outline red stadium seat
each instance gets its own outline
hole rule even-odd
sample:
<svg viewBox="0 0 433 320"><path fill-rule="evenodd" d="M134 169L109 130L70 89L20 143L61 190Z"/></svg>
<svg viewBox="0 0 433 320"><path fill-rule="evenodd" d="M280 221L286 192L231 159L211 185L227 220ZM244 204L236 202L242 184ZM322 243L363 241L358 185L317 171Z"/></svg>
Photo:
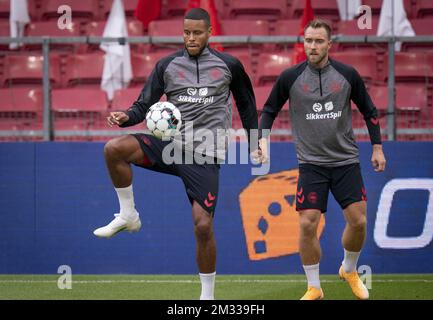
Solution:
<svg viewBox="0 0 433 320"><path fill-rule="evenodd" d="M222 35L229 36L265 36L269 35L269 22L266 20L221 20ZM275 51L275 44L251 44L239 43L237 44L225 44L224 47L230 50L234 50L245 49L251 48L254 52L265 51Z"/></svg>
<svg viewBox="0 0 433 320"><path fill-rule="evenodd" d="M182 19L185 13L188 6L188 0L168 0L162 5L161 10L161 18L164 19Z"/></svg>
<svg viewBox="0 0 433 320"><path fill-rule="evenodd" d="M283 53L277 54L267 53L263 53L259 55L258 60L259 61L257 73L257 79L256 83L261 86L268 84L273 84L280 75L282 71L292 66L293 64L293 55L290 53Z"/></svg>
<svg viewBox="0 0 433 320"><path fill-rule="evenodd" d="M138 0L124 0L122 1L124 8L126 17L133 17L134 15L135 10L137 6ZM103 15L103 19L107 18L111 10L113 0L106 0L102 1L102 3L103 7L102 8Z"/></svg>
<svg viewBox="0 0 433 320"><path fill-rule="evenodd" d="M149 36L175 36L182 37L183 35L183 20L155 20L151 22L150 21L148 32Z"/></svg>
<svg viewBox="0 0 433 320"><path fill-rule="evenodd" d="M67 57L65 75L65 85L68 86L86 85L96 87L100 87L103 72L104 64L104 52L96 52L98 53L82 54L72 55Z"/></svg>
<svg viewBox="0 0 433 320"><path fill-rule="evenodd" d="M228 2L229 7L226 9L228 13L228 17L232 19L238 19L269 20L275 20L287 18L287 14L288 8L286 0L269 0L265 1L259 0L232 0Z"/></svg>
<svg viewBox="0 0 433 320"><path fill-rule="evenodd" d="M70 28L64 29L60 29L57 24L57 20L53 20L51 21L46 21L34 22L30 24L27 29L27 36L32 37L52 36L53 37L73 37L80 36L80 27L78 22L72 22ZM63 51L68 51L77 50L80 48L80 44L68 44L50 43L50 50ZM39 44L27 44L26 48L33 50L41 50L42 46Z"/></svg>
<svg viewBox="0 0 433 320"><path fill-rule="evenodd" d="M7 55L4 59L4 72L2 82L2 86L21 85L34 85L36 84L41 85L43 82L43 56L39 55ZM58 56L50 55L49 72L50 81L53 86L58 86L61 84L60 65L60 60Z"/></svg>
<svg viewBox="0 0 433 320"><path fill-rule="evenodd" d="M396 92L395 101L396 109L400 111L407 111L418 112L423 109L428 107L428 90L426 86L422 84L397 84L395 88L395 94ZM388 86L384 85L378 86L371 86L369 89L369 93L375 106L384 114L386 113L388 106Z"/></svg>
<svg viewBox="0 0 433 320"><path fill-rule="evenodd" d="M427 53L421 52L412 52L408 53L404 52L400 52L395 54L395 78L397 82L417 82L424 83L433 79L433 67L431 63L431 59L433 58L433 55ZM384 78L386 82L388 78L388 55L385 55L384 68Z"/></svg>
<svg viewBox="0 0 433 320"><path fill-rule="evenodd" d="M4 19L7 21L8 21L10 12L10 0L0 0L0 19Z"/></svg>
<svg viewBox="0 0 433 320"><path fill-rule="evenodd" d="M385 85L375 86L377 85L373 85L368 88L368 91L373 103L382 115L386 113L388 106L388 87Z"/></svg>
<svg viewBox="0 0 433 320"><path fill-rule="evenodd" d="M378 16L380 16L383 0L363 0L361 4L371 7L373 15ZM410 18L412 17L412 4L413 0L403 0L404 5L407 16Z"/></svg>
<svg viewBox="0 0 433 320"><path fill-rule="evenodd" d="M228 36L237 35L254 35L265 36L269 35L269 22L265 20L221 20L222 35L230 35Z"/></svg>
<svg viewBox="0 0 433 320"><path fill-rule="evenodd" d="M433 35L433 32L431 26L433 26L433 17L428 17L421 19L411 19L410 22L413 28L416 35L418 36L429 35ZM433 50L433 43L414 43L404 42L402 45L402 51L418 51Z"/></svg>
<svg viewBox="0 0 433 320"><path fill-rule="evenodd" d="M166 53L162 52L151 52L153 53L141 54L131 54L131 61L133 72L133 79L131 83L132 86L137 85L142 87L147 80L150 75L152 71L155 67L157 62L162 58L166 56Z"/></svg>
<svg viewBox="0 0 433 320"><path fill-rule="evenodd" d="M42 130L43 126L43 96L41 88L33 89L35 88L9 88L7 89L0 89L0 130L8 130L17 131L17 135L19 137L19 131L26 130ZM10 140L20 140L18 137L7 139ZM33 138L28 140L34 140Z"/></svg>
<svg viewBox="0 0 433 320"><path fill-rule="evenodd" d="M115 91L111 107L112 110L125 110L131 106L137 99L139 96L141 92L142 88L136 87L132 88L128 88Z"/></svg>
<svg viewBox="0 0 433 320"><path fill-rule="evenodd" d="M377 55L373 52L368 52L347 51L343 52L335 52L330 55L330 57L345 64L347 64L355 68L361 76L366 82L370 82L379 81L379 77L377 71ZM365 62L368 61L368 63Z"/></svg>
<svg viewBox="0 0 433 320"><path fill-rule="evenodd" d="M84 29L84 35L91 37L102 37L106 25L106 21L92 21L85 25L83 29ZM133 37L140 36L144 35L143 25L140 21L136 20L127 21L127 28L128 36ZM130 43L131 49L135 51L144 51L144 48L149 45L145 44ZM100 44L89 44L89 51L99 50Z"/></svg>
<svg viewBox="0 0 433 320"><path fill-rule="evenodd" d="M360 29L358 26L358 20L343 21L339 21L337 25L337 34L345 36L376 36L378 27L378 17L372 17L372 29ZM339 43L338 46L339 50L362 50L378 52L385 52L388 48L386 43L383 44L379 43Z"/></svg>
<svg viewBox="0 0 433 320"><path fill-rule="evenodd" d="M273 30L272 35L285 36L298 36L300 29L301 24L301 20L297 19L291 19L287 20L279 20L276 22L274 32Z"/></svg>
<svg viewBox="0 0 433 320"><path fill-rule="evenodd" d="M254 89L255 96L256 100L256 105L258 110L262 110L264 105L268 98L272 90L272 86L256 86Z"/></svg>
<svg viewBox="0 0 433 320"><path fill-rule="evenodd" d="M99 4L98 0L88 0L84 1L80 0L46 0L41 2L41 18L44 20L50 20L52 19L57 21L61 15L58 11L59 7L63 5L66 5L70 7L72 11L72 16L74 20L80 21L87 20L87 21L96 19L99 15Z"/></svg>
<svg viewBox="0 0 433 320"><path fill-rule="evenodd" d="M413 11L414 12L413 16L419 18L427 17L428 16L432 17L433 15L433 2L430 0L416 0L418 1L414 2Z"/></svg>
<svg viewBox="0 0 433 320"><path fill-rule="evenodd" d="M230 49L227 53L237 58L242 64L246 72L249 76L252 82L254 84L256 64L252 56L248 50L234 50Z"/></svg>
<svg viewBox="0 0 433 320"><path fill-rule="evenodd" d="M54 130L84 130L96 127L103 121L108 111L105 91L97 90L98 89L80 88L60 89L52 91L52 107L54 122Z"/></svg>
<svg viewBox="0 0 433 320"><path fill-rule="evenodd" d="M0 112L3 113L26 112L30 113L34 113L34 115L42 113L43 107L43 96L41 88L36 89L20 87L15 87L17 88L0 89Z"/></svg>
<svg viewBox="0 0 433 320"><path fill-rule="evenodd" d="M319 17L330 21L334 21L339 20L339 12L336 0L312 0L311 2L315 17ZM304 10L305 4L305 0L293 0L292 3L290 12L289 17L292 19L299 19L302 15Z"/></svg>
<svg viewBox="0 0 433 320"><path fill-rule="evenodd" d="M177 19L175 20L154 20L149 23L148 31L148 35L152 37L168 36L173 37L177 37L182 40L183 34L183 20ZM178 49L183 48L183 45L173 44L152 44L151 50L166 50L170 48L172 51Z"/></svg>

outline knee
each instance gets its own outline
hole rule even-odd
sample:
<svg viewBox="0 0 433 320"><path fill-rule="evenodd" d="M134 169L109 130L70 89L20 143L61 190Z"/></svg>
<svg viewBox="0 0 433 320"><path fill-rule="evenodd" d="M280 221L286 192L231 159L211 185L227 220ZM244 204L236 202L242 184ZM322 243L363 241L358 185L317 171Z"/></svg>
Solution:
<svg viewBox="0 0 433 320"><path fill-rule="evenodd" d="M318 221L311 219L303 219L301 218L300 222L301 236L309 238L317 236L316 235L317 228L318 224Z"/></svg>
<svg viewBox="0 0 433 320"><path fill-rule="evenodd" d="M198 241L206 241L210 239L213 231L212 222L210 219L201 219L195 223L194 229L196 237Z"/></svg>
<svg viewBox="0 0 433 320"><path fill-rule="evenodd" d="M367 222L365 214L360 216L354 219L352 219L347 222L351 228L355 229L359 231L362 231L366 229Z"/></svg>
<svg viewBox="0 0 433 320"><path fill-rule="evenodd" d="M122 145L119 141L118 139L112 139L105 144L104 149L104 153L105 157L119 157L122 153L123 149Z"/></svg>

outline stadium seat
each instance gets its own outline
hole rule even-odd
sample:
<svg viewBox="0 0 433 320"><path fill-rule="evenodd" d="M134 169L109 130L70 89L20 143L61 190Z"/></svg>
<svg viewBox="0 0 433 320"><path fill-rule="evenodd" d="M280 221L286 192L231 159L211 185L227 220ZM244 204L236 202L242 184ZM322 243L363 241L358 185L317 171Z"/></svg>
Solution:
<svg viewBox="0 0 433 320"><path fill-rule="evenodd" d="M433 2L430 0L417 0L417 1L413 3L413 13L414 11L413 17L418 18L423 18L428 16L431 17L433 16Z"/></svg>
<svg viewBox="0 0 433 320"><path fill-rule="evenodd" d="M66 61L65 80L65 85L68 86L83 86L83 85L95 87L99 87L101 83L104 65L104 53L100 51L95 53L83 54L72 55L68 56Z"/></svg>
<svg viewBox="0 0 433 320"><path fill-rule="evenodd" d="M340 16L339 17L339 12L336 0L312 0L311 2L315 17L319 17L330 21L334 21L339 20ZM289 17L292 19L297 19L301 18L304 10L305 4L305 0L293 0L291 6Z"/></svg>
<svg viewBox="0 0 433 320"><path fill-rule="evenodd" d="M337 32L336 34L344 36L377 36L378 21L378 17L373 16L372 21L372 29L359 29L357 20L343 21L339 21L337 25ZM380 52L385 52L388 48L386 43L339 43L338 46L339 50L356 50Z"/></svg>
<svg viewBox="0 0 433 320"><path fill-rule="evenodd" d="M42 113L43 107L43 99L42 88L35 89L35 88L16 87L12 88L0 88L0 113L7 113L22 112L33 113L34 115Z"/></svg>
<svg viewBox="0 0 433 320"><path fill-rule="evenodd" d="M158 61L167 55L163 52L151 52L153 53L139 54L131 54L131 61L133 72L133 80L131 81L131 85L134 86L136 85L142 87L147 80L155 66Z"/></svg>
<svg viewBox="0 0 433 320"><path fill-rule="evenodd" d="M235 35L254 35L265 36L269 35L269 22L265 20L221 20L222 35L226 35L230 36Z"/></svg>
<svg viewBox="0 0 433 320"><path fill-rule="evenodd" d="M52 90L52 107L55 130L84 130L91 129L98 126L103 121L108 111L105 91L97 90L98 89L80 88L71 88L67 89Z"/></svg>
<svg viewBox="0 0 433 320"><path fill-rule="evenodd" d="M377 17L379 17L381 11L383 0L363 0L361 4L371 7L372 11L372 14ZM412 4L413 0L403 0L404 5L406 13L408 18L412 18Z"/></svg>
<svg viewBox="0 0 433 320"><path fill-rule="evenodd" d="M87 24L83 27L84 35L91 37L102 37L106 25L106 21L92 21ZM144 36L143 24L137 20L127 20L127 28L128 36L133 37ZM143 52L145 47L149 45L145 44L139 43L131 43L130 46L133 51ZM100 44L88 44L88 51L99 50Z"/></svg>
<svg viewBox="0 0 433 320"><path fill-rule="evenodd" d="M293 64L293 56L290 52L288 53L281 53L277 54L267 53L261 53L258 58L259 63L257 73L257 78L256 85L263 86L267 84L273 84L280 75L282 71L292 66Z"/></svg>
<svg viewBox="0 0 433 320"><path fill-rule="evenodd" d="M269 0L265 1L259 0L230 0L228 4L227 12L230 19L242 19L265 20L275 20L287 18L287 14L288 8L286 0Z"/></svg>
<svg viewBox="0 0 433 320"><path fill-rule="evenodd" d="M124 0L122 1L124 8L126 17L133 17L134 15L135 10L137 6L138 0ZM102 8L103 16L102 18L103 20L107 18L111 10L113 0L105 0L103 1L102 2Z"/></svg>
<svg viewBox="0 0 433 320"><path fill-rule="evenodd" d="M265 36L269 35L269 22L266 20L222 20L221 23L222 35L227 36ZM261 51L275 51L275 44L254 44L238 43L236 44L225 44L224 47L230 50L237 50L242 49L246 50L250 48L252 50L257 54Z"/></svg>
<svg viewBox="0 0 433 320"><path fill-rule="evenodd" d="M177 37L182 40L183 34L183 20L177 19L172 20L154 20L149 23L148 31L148 35L152 37L160 37L162 36ZM152 51L157 50L161 50L166 51L169 49L174 50L178 49L183 48L183 45L175 44L152 44L150 50Z"/></svg>
<svg viewBox="0 0 433 320"><path fill-rule="evenodd" d="M164 19L182 19L185 13L188 6L188 0L166 0L162 2L161 11L161 18Z"/></svg>
<svg viewBox="0 0 433 320"><path fill-rule="evenodd" d="M10 0L0 0L0 19L5 19L5 21L8 21L10 12Z"/></svg>
<svg viewBox="0 0 433 320"><path fill-rule="evenodd" d="M297 19L290 19L286 20L279 20L276 22L274 30L270 33L273 35L284 36L298 36L300 29L301 24L301 20Z"/></svg>
<svg viewBox="0 0 433 320"><path fill-rule="evenodd" d="M256 64L251 54L248 50L244 50L240 49L241 50L236 50L230 49L225 52L237 58L242 64L246 72L249 76L252 82L253 83L254 83L255 75Z"/></svg>
<svg viewBox="0 0 433 320"><path fill-rule="evenodd" d="M70 28L64 29L58 28L56 19L51 21L42 21L30 23L27 29L27 36L32 37L52 36L53 37L75 37L80 36L80 26L78 22L72 22ZM63 51L67 51L78 50L83 45L78 44L66 43L50 43L50 50ZM26 48L33 50L41 50L42 46L41 44L26 44Z"/></svg>
<svg viewBox="0 0 433 320"><path fill-rule="evenodd" d="M388 104L388 87L385 85L373 85L368 88L368 91L373 103L376 107L381 115L383 115L387 112ZM355 109L356 107L357 106L352 105Z"/></svg>
<svg viewBox="0 0 433 320"><path fill-rule="evenodd" d="M183 35L183 20L175 19L173 20L155 20L150 22L148 32L149 36L175 36L182 37Z"/></svg>
<svg viewBox="0 0 433 320"><path fill-rule="evenodd" d="M433 55L423 52L401 52L395 54L395 76L396 82L415 82L424 83L427 81L432 81L433 77L433 67L431 63ZM384 63L384 78L386 82L388 78L388 56L386 53Z"/></svg>
<svg viewBox="0 0 433 320"><path fill-rule="evenodd" d="M41 85L43 82L43 56L39 55L17 55L6 55L4 58L4 73L2 79L2 86L31 85ZM55 87L61 85L60 62L60 58L55 55L50 55L49 74L51 84Z"/></svg>
<svg viewBox="0 0 433 320"><path fill-rule="evenodd" d="M423 109L428 107L428 90L426 86L422 84L397 84L395 88L395 101L396 109L402 111L407 111L418 112ZM380 85L378 86L374 85L369 88L369 93L375 106L384 114L386 113L388 106L388 85Z"/></svg>
<svg viewBox="0 0 433 320"><path fill-rule="evenodd" d="M272 90L272 86L256 86L255 88L254 86L254 90L256 101L256 105L258 110L262 110L264 105L268 98Z"/></svg>
<svg viewBox="0 0 433 320"><path fill-rule="evenodd" d="M58 11L59 7L63 5L66 5L70 7L72 11L72 16L74 21L86 21L95 20L99 15L99 4L98 0L88 0L84 1L80 0L46 0L41 2L41 18L44 20L53 20L57 21L61 15Z"/></svg>
<svg viewBox="0 0 433 320"><path fill-rule="evenodd" d="M42 130L43 124L43 99L42 88L24 88L20 87L16 88L0 89L0 130L10 130L19 132L21 130ZM15 138L7 139L8 140L18 140L19 133ZM34 140L33 138L28 140Z"/></svg>
<svg viewBox="0 0 433 320"><path fill-rule="evenodd" d="M343 51L345 52L333 52L330 57L345 64L347 64L355 68L364 80L368 83L379 81L379 77L377 71L377 55L373 52ZM368 63L365 62L368 61Z"/></svg>
<svg viewBox="0 0 433 320"><path fill-rule="evenodd" d="M125 110L130 107L133 103L135 101L136 101L140 94L142 88L136 87L132 88L128 88L115 91L111 107L112 110Z"/></svg>
<svg viewBox="0 0 433 320"><path fill-rule="evenodd" d="M421 19L411 19L410 22L413 28L416 35L418 36L429 35L433 35L433 31L431 27L433 26L433 17L428 17ZM411 52L414 51L418 51L433 50L433 43L415 43L403 42L402 47L402 51L407 51Z"/></svg>

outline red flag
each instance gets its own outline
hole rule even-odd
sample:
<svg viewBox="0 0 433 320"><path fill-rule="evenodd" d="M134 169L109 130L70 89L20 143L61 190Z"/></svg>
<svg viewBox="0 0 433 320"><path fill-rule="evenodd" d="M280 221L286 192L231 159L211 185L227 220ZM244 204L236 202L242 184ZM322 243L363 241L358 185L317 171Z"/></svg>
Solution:
<svg viewBox="0 0 433 320"><path fill-rule="evenodd" d="M209 13L212 27L212 35L216 35L217 36L222 34L217 12L216 7L213 0L189 0L188 7L187 9L195 8L200 7L205 10ZM223 51L223 47L221 44L217 43L212 43L211 47L220 51Z"/></svg>
<svg viewBox="0 0 433 320"><path fill-rule="evenodd" d="M305 0L305 5L298 35L303 36L304 34L304 30L306 26L310 21L314 19L314 14L311 3L311 0ZM296 43L295 46L294 59L294 63L296 64L306 60L306 56L303 43Z"/></svg>
<svg viewBox="0 0 433 320"><path fill-rule="evenodd" d="M161 10L161 0L138 0L138 3L135 11L134 14L135 17L142 22L144 27L147 28L150 22L159 18Z"/></svg>

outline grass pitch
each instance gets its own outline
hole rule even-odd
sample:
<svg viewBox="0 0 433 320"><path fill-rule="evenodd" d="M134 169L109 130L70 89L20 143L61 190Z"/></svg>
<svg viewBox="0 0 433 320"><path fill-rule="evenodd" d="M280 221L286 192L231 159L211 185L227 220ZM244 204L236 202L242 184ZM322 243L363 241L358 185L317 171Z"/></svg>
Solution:
<svg viewBox="0 0 433 320"><path fill-rule="evenodd" d="M0 275L0 300L156 300L197 300L200 294L200 284L198 276L194 275L72 275L72 289L58 289L58 280L61 275ZM305 275L217 275L215 293L215 298L219 300L297 300L304 294L306 287ZM371 283L370 300L433 300L433 274L391 274L389 275L373 275ZM348 285L339 279L337 275L322 275L321 280L326 300L350 300L354 298Z"/></svg>

